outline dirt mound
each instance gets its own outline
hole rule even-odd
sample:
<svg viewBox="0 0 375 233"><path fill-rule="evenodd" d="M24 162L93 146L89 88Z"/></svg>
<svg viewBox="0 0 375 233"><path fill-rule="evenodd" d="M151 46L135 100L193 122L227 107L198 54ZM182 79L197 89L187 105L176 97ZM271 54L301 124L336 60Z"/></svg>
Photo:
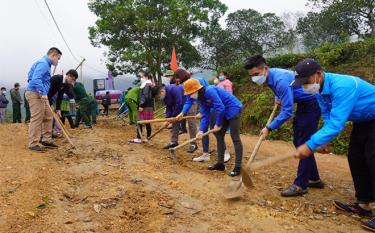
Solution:
<svg viewBox="0 0 375 233"><path fill-rule="evenodd" d="M78 129L70 131L77 149L71 150L64 139L58 139L59 150L51 150L44 154L33 154L27 148L27 126L22 124L10 125L0 125L0 194L0 232L243 232L362 232L357 219L337 211L332 206L332 200L337 199L352 201L354 193L346 158L330 155L317 155L320 172L327 185L324 190L311 190L304 197L287 199L279 197L280 190L290 184L295 176L297 161L291 160L264 169L254 174L255 189L248 190L243 198L235 201L226 201L222 194L224 187L232 180L224 172L207 172L207 163L192 163L192 155L180 150L176 161L170 160L168 152L160 149L170 139L167 130L146 145L132 145L127 142L135 133L134 127L126 125L123 121L115 121L109 118L99 119L99 124L91 130ZM292 152L293 148L290 143L266 141L260 151L257 160ZM257 137L243 136L245 151L250 152L256 142ZM233 166L233 158L227 165L227 173ZM229 150L233 152L233 147L228 143ZM181 139L186 139L188 135L183 135ZM216 157L213 152L212 161Z"/></svg>

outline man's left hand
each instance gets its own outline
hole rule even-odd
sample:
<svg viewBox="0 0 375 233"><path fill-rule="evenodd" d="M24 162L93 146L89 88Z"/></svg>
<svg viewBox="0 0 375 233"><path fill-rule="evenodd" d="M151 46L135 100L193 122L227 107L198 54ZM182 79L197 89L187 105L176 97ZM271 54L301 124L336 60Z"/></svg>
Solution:
<svg viewBox="0 0 375 233"><path fill-rule="evenodd" d="M309 155L313 153L313 151L305 144L304 144L300 146L296 149L295 156L296 158L303 159L308 157Z"/></svg>
<svg viewBox="0 0 375 233"><path fill-rule="evenodd" d="M264 136L263 137L263 139L266 139L268 136L270 132L270 130L266 127L265 127L261 130L260 135Z"/></svg>

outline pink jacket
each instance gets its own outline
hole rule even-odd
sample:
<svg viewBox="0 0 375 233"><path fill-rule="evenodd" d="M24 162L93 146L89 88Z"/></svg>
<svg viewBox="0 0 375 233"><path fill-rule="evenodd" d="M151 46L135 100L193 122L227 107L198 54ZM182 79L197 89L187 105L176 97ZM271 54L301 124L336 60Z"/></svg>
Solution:
<svg viewBox="0 0 375 233"><path fill-rule="evenodd" d="M232 86L233 86L232 82L230 80L226 79L225 80L218 83L217 86L218 87L223 89L227 91L232 94L233 94Z"/></svg>

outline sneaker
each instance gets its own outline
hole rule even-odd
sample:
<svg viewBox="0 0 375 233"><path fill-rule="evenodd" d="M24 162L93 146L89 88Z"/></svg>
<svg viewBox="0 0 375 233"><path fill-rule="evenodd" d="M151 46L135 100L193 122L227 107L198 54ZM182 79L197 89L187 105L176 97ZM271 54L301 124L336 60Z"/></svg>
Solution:
<svg viewBox="0 0 375 233"><path fill-rule="evenodd" d="M148 139L144 138L146 139L142 139L141 142L144 143L148 143Z"/></svg>
<svg viewBox="0 0 375 233"><path fill-rule="evenodd" d="M225 150L224 159L225 164L227 162L231 159L231 156L228 150Z"/></svg>
<svg viewBox="0 0 375 233"><path fill-rule="evenodd" d="M206 162L210 161L210 154L208 153L203 153L201 156L194 158L193 159L194 162Z"/></svg>
<svg viewBox="0 0 375 233"><path fill-rule="evenodd" d="M45 148L50 149L57 149L58 147L58 146L51 142L41 142L41 146L42 144Z"/></svg>
<svg viewBox="0 0 375 233"><path fill-rule="evenodd" d="M234 177L240 175L241 171L241 167L237 168L239 167L235 167L233 171L228 174L229 176Z"/></svg>
<svg viewBox="0 0 375 233"><path fill-rule="evenodd" d="M292 185L283 191L281 192L281 196L284 197L291 197L302 196L307 193L307 189L302 189L302 188L298 186L293 184L294 185Z"/></svg>
<svg viewBox="0 0 375 233"><path fill-rule="evenodd" d="M366 229L367 230L374 232L375 232L375 218L372 219L366 222L362 223L362 227Z"/></svg>
<svg viewBox="0 0 375 233"><path fill-rule="evenodd" d="M30 147L28 148L34 152L40 153L44 153L45 152L43 148L41 146L37 145L36 146Z"/></svg>
<svg viewBox="0 0 375 233"><path fill-rule="evenodd" d="M93 127L90 125L84 125L84 129L91 129Z"/></svg>
<svg viewBox="0 0 375 233"><path fill-rule="evenodd" d="M308 186L310 188L323 189L325 185L326 184L322 181L321 180L317 181L309 181Z"/></svg>
<svg viewBox="0 0 375 233"><path fill-rule="evenodd" d="M191 144L189 148L187 150L188 153L194 153L198 148L199 147L195 144Z"/></svg>
<svg viewBox="0 0 375 233"><path fill-rule="evenodd" d="M225 165L221 163L216 163L216 164L210 166L209 165L208 170L214 171L212 170L223 171L225 170Z"/></svg>
<svg viewBox="0 0 375 233"><path fill-rule="evenodd" d="M142 144L142 140L137 138L129 140L129 143L138 144Z"/></svg>
<svg viewBox="0 0 375 233"><path fill-rule="evenodd" d="M171 143L167 144L167 145L162 148L164 149L168 149L173 148L179 145L177 144L179 143Z"/></svg>
<svg viewBox="0 0 375 233"><path fill-rule="evenodd" d="M336 201L333 203L336 208L347 212L356 214L362 217L373 217L372 211L370 210L366 210L361 207L360 207L358 203L350 204L346 204L336 200Z"/></svg>

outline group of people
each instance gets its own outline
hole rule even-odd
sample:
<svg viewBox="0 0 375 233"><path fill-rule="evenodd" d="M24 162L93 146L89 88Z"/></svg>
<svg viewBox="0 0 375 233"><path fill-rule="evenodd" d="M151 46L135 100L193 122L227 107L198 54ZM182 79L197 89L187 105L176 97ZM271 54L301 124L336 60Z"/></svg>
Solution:
<svg viewBox="0 0 375 233"><path fill-rule="evenodd" d="M281 111L270 124L265 126L260 133L264 139L293 116L293 142L296 148L295 157L300 159L296 177L293 183L281 192L283 197L301 196L307 193L309 188L324 189L324 183L320 177L314 153L318 148L326 147L343 129L347 121L353 121L353 128L350 139L348 159L355 189L355 201L351 204L335 201L334 205L339 209L372 219L362 224L365 228L375 231L375 221L373 217L370 204L375 201L375 86L358 77L327 72L314 59L304 59L295 65L295 72L278 68L270 68L264 56L259 55L248 58L244 66L253 82L259 85L267 85L275 94L275 104L281 105ZM136 123L141 120L153 120L155 99L162 100L166 107L166 117L174 119L164 125L171 124L171 134L170 141L163 149L167 149L177 146L184 116L195 116L186 121L190 138L197 138L203 142L202 154L192 160L201 162L210 161L209 138L205 133L211 128L215 133L217 157L215 164L208 166L208 170L225 171L225 164L230 158L224 139L226 134L230 134L234 147L235 161L233 170L229 173L230 177L240 175L243 155L243 147L240 135L242 104L240 100L233 95L232 85L226 72L219 73L214 85L209 85L205 79L193 76L183 68L175 71L168 71L165 76L169 77L170 84L160 86L155 84L152 74L143 70L139 74L140 84L128 90L123 99L127 109L130 123L137 126L136 135L130 142L137 144L145 143L152 133L151 124L145 124L146 137L143 136L143 125ZM77 82L78 74L75 70L70 70L64 75L55 75L51 77L51 65L56 66L62 55L59 49L51 48L44 57L34 63L28 74L28 85L25 95L30 107L31 117L29 128L29 147L32 151L43 152L45 148L58 148L52 141L53 114L49 107L54 104L56 115L63 117L62 112L70 112L66 106L77 104L76 122L71 127L78 127L82 119L86 128L90 128L96 120L97 103L93 97L88 95L82 83ZM0 102L0 116L4 114L2 108L8 104L5 96L6 90L1 87ZM186 150L193 154L199 147L194 141ZM318 124L322 115L323 126L318 130ZM67 105L62 104L64 99L69 101ZM201 120L198 128L197 119Z"/></svg>
<svg viewBox="0 0 375 233"><path fill-rule="evenodd" d="M21 96L20 89L20 85L19 83L15 83L13 88L10 90L10 94L12 105L12 114L13 118L12 122L15 123L22 123L22 118L21 109L22 103L24 103L25 113L25 117L24 121L25 123L29 123L30 119L30 111L28 102L24 96L24 102ZM7 90L5 87L1 87L0 100L0 123L5 123L6 119L7 111L8 104L10 103L6 96L7 92Z"/></svg>
<svg viewBox="0 0 375 233"><path fill-rule="evenodd" d="M281 105L281 111L270 124L265 126L260 132L265 140L272 131L278 130L287 120L293 117L293 142L296 148L295 157L300 159L296 177L293 183L281 192L282 197L290 197L301 196L307 193L309 188L323 189L325 184L320 177L314 153L319 148L324 149L343 129L348 121L354 122L350 140L348 158L350 169L354 184L356 201L350 204L334 200L334 204L338 209L372 219L362 224L364 228L375 231L375 221L370 204L375 201L375 86L358 77L354 76L325 72L317 61L313 59L305 59L296 64L295 72L284 69L269 67L265 58L259 55L248 58L244 66L253 82L259 85L267 85L273 92L275 96L275 104ZM130 90L125 101L129 109L130 123L135 124L137 120L148 120L153 119L154 99L162 99L166 107L166 118L173 118L170 143L164 147L166 149L177 146L180 126L180 121L185 116L196 116L195 119L188 120L190 138L202 139L203 149L203 154L192 160L197 161L209 161L209 140L208 136L201 137L210 129L214 129L217 144L217 162L207 169L225 171L225 155L226 147L224 138L228 129L234 146L235 154L235 165L229 176L240 176L243 152L243 148L240 135L241 114L243 106L239 100L232 93L232 87L225 72L221 73L215 81L215 85L209 85L203 78L193 77L184 69L179 69L174 72L168 71L171 84L163 86L155 86L152 80L152 76L146 72L140 72L141 85ZM136 143L146 142L148 138L142 138L142 125L137 126L137 137L129 142ZM197 143L192 143L187 150L192 153L198 149ZM151 126L146 123L147 137L151 136ZM318 130L318 126L321 115L323 120L323 126ZM196 127L196 119L200 119L200 127Z"/></svg>

